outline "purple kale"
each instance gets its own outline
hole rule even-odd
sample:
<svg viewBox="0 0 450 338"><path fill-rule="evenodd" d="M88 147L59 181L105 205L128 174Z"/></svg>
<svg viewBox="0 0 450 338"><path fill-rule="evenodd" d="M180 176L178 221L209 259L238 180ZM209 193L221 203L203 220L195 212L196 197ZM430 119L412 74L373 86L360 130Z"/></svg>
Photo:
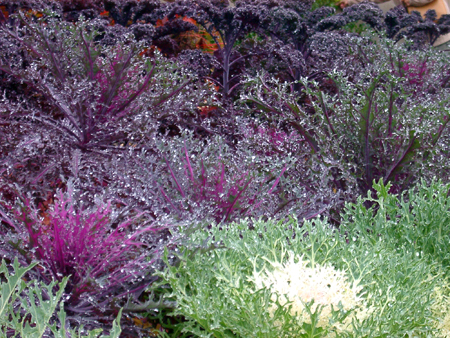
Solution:
<svg viewBox="0 0 450 338"><path fill-rule="evenodd" d="M3 127L0 136L3 142L0 166L4 182L15 183L29 191L34 190L42 203L61 181L67 181L71 176L70 164L78 150L85 161L89 157L86 165L93 168L101 168L113 152L124 152L124 144L144 144L150 129L158 125L159 121L187 111L195 111L203 99L197 94L205 88L192 84L191 75L173 63L165 60L157 53L147 57L148 44L136 41L135 35L127 33L126 28L116 25L107 29L125 30L110 42L107 33L97 42L99 21L79 21L75 24L63 21L57 16L28 17L22 13L11 23L0 27L2 50L0 54L0 71L3 76L1 81L3 96L0 103L0 114ZM99 177L101 171L91 170ZM98 177L98 182L104 182L102 178Z"/></svg>
<svg viewBox="0 0 450 338"><path fill-rule="evenodd" d="M363 2L352 6L345 8L342 14L342 16L347 19L347 23L354 22L358 20L361 20L368 24L377 31L383 30L385 26L384 19L384 15L382 10L375 4L371 2Z"/></svg>
<svg viewBox="0 0 450 338"><path fill-rule="evenodd" d="M430 52L409 50L407 45L395 45L392 41L375 36L371 39L367 38L353 39L356 45L354 57L341 60L341 71L335 71L329 74L337 89L335 92L322 89L317 82L302 80L308 103L299 100L297 96L288 94L289 85L282 85L277 81L261 75L253 79L246 88L248 92L242 96L250 109L260 112L268 119L288 123L302 135L310 148L311 155L319 162L332 160L346 167L341 173L346 179L349 174L357 181L361 194L371 189L374 180L382 179L386 182L391 181L393 185L392 191L398 192L407 188L420 177L436 174L436 167L445 168L445 164L438 166L435 161L436 154L441 152L439 142L446 134L448 129L449 113L445 103L448 98L448 90L441 84L446 83L448 76L448 66L443 55Z"/></svg>
<svg viewBox="0 0 450 338"><path fill-rule="evenodd" d="M140 57L138 44L130 48L118 45L105 50L94 44L94 35L88 31L87 22L80 22L76 27L53 18L42 20L36 23L28 21L24 15L20 14L22 25L19 31L12 28L3 27L2 34L8 42L19 44L21 53L15 57L22 60L22 67L10 64L11 56L3 53L0 69L9 78L19 79L44 100L46 105L51 106L50 111L37 110L28 112L29 117L66 136L68 145L87 150L109 145L114 141L124 137L124 132L117 127L115 132L104 128L115 123L115 127L128 118L130 111L138 109L139 98L148 88L154 74L155 64Z"/></svg>
<svg viewBox="0 0 450 338"><path fill-rule="evenodd" d="M428 10L424 17L418 12L414 11L408 14L404 8L399 6L386 12L385 21L386 33L388 37L397 41L406 38L414 41L413 48L421 48L428 47L434 44L439 37L450 32L450 15L443 15L437 20L436 12L433 10Z"/></svg>
<svg viewBox="0 0 450 338"><path fill-rule="evenodd" d="M212 55L205 53L199 50L183 50L178 56L178 61L187 68L194 72L200 79L211 74L211 68L213 68L215 63Z"/></svg>
<svg viewBox="0 0 450 338"><path fill-rule="evenodd" d="M288 76L283 76L290 81L299 81L301 77L306 77L323 80L325 74L335 66L336 56L349 55L349 39L351 35L340 30L349 23L367 19L373 20L373 26L382 18L380 9L374 5L364 4L358 7L353 6L342 13L335 14L335 9L330 7L321 7L312 11L312 2L281 1L278 6L271 8L268 16L264 23L265 32L275 41L283 44L283 54L288 55L281 58L281 68L284 68ZM293 90L300 92L300 84L293 84ZM291 62L289 54L294 56L296 62ZM278 53L271 57L278 57ZM291 48L290 54L287 47Z"/></svg>
<svg viewBox="0 0 450 338"><path fill-rule="evenodd" d="M192 18L208 33L215 44L217 49L215 53L219 65L217 77L208 78L219 86L222 92L225 97L230 96L239 84L239 80L242 75L242 70L237 67L240 61L249 56L237 53L235 46L237 41L242 38L248 33L257 31L262 22L265 18L268 10L273 4L268 1L253 2L245 1L238 1L232 5L222 1L198 0L187 1L181 0L168 5L167 14L170 21L178 16L186 16Z"/></svg>
<svg viewBox="0 0 450 338"><path fill-rule="evenodd" d="M72 321L80 321L90 326L95 322L98 327L103 325L98 321L114 317L119 308L138 295L155 279L151 274L155 262L161 254L162 250L155 234L161 232L161 227L143 223L139 214L123 222L117 222L110 204L101 204L92 208L74 207L73 196L61 193L56 196L54 204L44 211L35 209L27 198L23 198L17 209L9 207L12 217L8 217L6 213L0 212L3 221L14 229L6 235L10 244L18 249L17 253L28 262L39 260L38 268L32 272L37 278L48 282L53 279L61 281L65 277L70 277L64 292L64 308ZM151 237L155 241L148 241Z"/></svg>

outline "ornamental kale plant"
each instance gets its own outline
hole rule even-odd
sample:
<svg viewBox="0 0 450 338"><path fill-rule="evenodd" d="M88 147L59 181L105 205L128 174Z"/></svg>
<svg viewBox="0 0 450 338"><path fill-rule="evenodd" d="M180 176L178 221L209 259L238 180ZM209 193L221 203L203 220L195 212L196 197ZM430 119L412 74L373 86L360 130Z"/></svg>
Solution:
<svg viewBox="0 0 450 338"><path fill-rule="evenodd" d="M158 257L161 249L156 240L152 242L147 239L157 236L145 236L150 232L154 233L162 230L152 225L146 225L140 215L121 223L116 221L109 204L90 209L75 208L72 196L66 195L61 192L52 206L43 213L35 209L27 198L16 208L12 208L13 219L2 213L2 219L11 229L6 235L7 244L15 249L16 256L27 262L38 260L40 265L31 272L48 284L51 280L64 281L64 308L71 321L79 321L91 325L101 318L108 319L116 315L119 308L125 305L124 301L138 296L152 281L152 265Z"/></svg>
<svg viewBox="0 0 450 338"><path fill-rule="evenodd" d="M329 319L337 316L333 308L339 308L350 315L345 318L339 318L338 322L331 325L331 330L341 333L350 327L353 320L362 321L368 317L370 310L364 308L364 299L360 296L362 288L357 281L351 282L343 269L339 270L330 265L321 265L312 263L302 256L296 256L291 254L287 262L283 263L275 262L270 262L271 267L254 273L250 279L255 283L257 288L262 289L268 288L273 290L280 304L291 303L290 313L294 316L301 314L303 323L316 327L317 333L330 326ZM302 280L302 285L292 285L297 281ZM275 312L278 307L273 307L270 311Z"/></svg>
<svg viewBox="0 0 450 338"><path fill-rule="evenodd" d="M94 24L80 19L76 25L62 22L56 17L44 16L36 20L27 19L24 14L19 14L20 23L13 27L2 26L3 43L14 44L17 49L15 55L7 51L2 56L2 63L0 69L5 75L27 84L28 88L42 98L40 104L49 106L50 113L36 107L36 111L25 110L28 117L65 136L65 141L72 147L87 151L113 147L112 143L124 139L130 132L133 120L136 115L143 114L144 106L153 112L175 96L189 84L190 80L186 74L178 73L179 77L166 78L158 75L168 66L156 58L151 59L141 55L145 45L137 43L132 36L124 35L122 43L108 48L95 43L96 34ZM11 101L3 102L17 107L3 110L10 113L23 108L17 105L16 98L12 97ZM140 118L145 119L145 113ZM156 82L159 86L154 88Z"/></svg>
<svg viewBox="0 0 450 338"><path fill-rule="evenodd" d="M219 80L212 78L207 78L220 87L222 93L225 97L230 96L239 84L242 73L235 67L249 55L241 55L236 51L235 46L236 42L250 32L255 32L267 15L267 10L274 5L269 1L237 1L233 3L217 0L179 0L168 6L168 18L170 19L176 15L192 17L211 37L217 46L217 50L214 54L217 59L223 79Z"/></svg>
<svg viewBox="0 0 450 338"><path fill-rule="evenodd" d="M409 14L406 11L401 5L392 9L386 13L384 23L385 21L386 36L397 41L406 38L414 41L414 47L417 48L432 46L440 36L450 32L450 15L445 14L438 18L434 10L428 10L423 18L419 12L413 11Z"/></svg>
<svg viewBox="0 0 450 338"><path fill-rule="evenodd" d="M430 52L412 52L402 45L394 45L391 40L362 38L354 41L356 45L355 56L343 62L343 71L335 71L329 75L336 87L336 93L320 89L317 83L301 79L309 105L299 105L297 95L289 94L288 84L282 84L265 75L250 79L246 87L248 92L242 95L242 99L249 104L249 112L257 111L266 116L278 115L278 120L290 124L305 138L309 145L311 154L316 154L319 161L330 158L347 166L346 173L351 173L358 181L360 191L365 192L371 188L373 180L381 178L386 182L393 181L393 190L398 192L406 188L420 176L433 175L433 156L439 152L439 140L446 130L449 119L447 104L449 97L448 89L442 86L440 78L447 72L447 65L441 54Z"/></svg>
<svg viewBox="0 0 450 338"><path fill-rule="evenodd" d="M375 246L382 242L385 247L393 251L410 253L426 261L430 264L438 264L439 268L446 277L447 281L436 285L436 303L431 307L438 317L436 324L440 329L443 337L450 337L450 318L448 302L450 289L448 284L450 257L446 244L449 236L449 198L450 184L444 184L439 180L433 180L427 184L425 180L400 195L389 194L391 184L385 185L381 181L374 183L375 197L369 192L367 197L359 197L356 203L348 203L343 214L343 221L341 225L341 231L345 233L347 238L357 241L363 241L371 246ZM368 201L371 205L370 209L366 207Z"/></svg>
<svg viewBox="0 0 450 338"><path fill-rule="evenodd" d="M106 179L100 175L111 154L121 152L130 145L136 148L149 141L148 136L164 121L170 119L177 121L180 114L195 113L200 103L204 104L203 86L193 84L189 73L156 52L150 58L144 51L148 44L136 41L134 35L125 31L111 39L109 29L102 21L81 19L75 23L64 22L54 13L44 12L42 16L20 13L9 23L3 24L0 28L1 40L0 71L4 76L1 85L4 94L0 103L2 150L1 171L6 183L17 183L20 189L39 192L37 198L45 201L55 190L55 186L61 188L75 173L70 171L71 163L79 161L91 167L88 172L97 176L98 185ZM96 29L105 29L102 34ZM89 156L88 164L84 161Z"/></svg>
<svg viewBox="0 0 450 338"><path fill-rule="evenodd" d="M288 165L279 159L265 166L241 150L231 148L219 137L198 141L191 133L181 138L162 140L157 143L158 153L144 152L132 158L118 159L117 168L127 168L126 175L117 169L112 177L112 188L125 198L116 199L125 205L139 204L141 209L149 211L155 219L171 219L173 223L187 225L191 222L200 222L205 224L222 222L226 223L247 215L273 214L280 207L281 201L278 196L284 189L280 187L280 181Z"/></svg>
<svg viewBox="0 0 450 338"><path fill-rule="evenodd" d="M265 32L275 43L272 49L283 66L285 73L281 78L291 81L298 81L302 76L314 79L323 77L324 73L334 68L335 59L347 56L350 41L348 34L340 29L350 23L362 20L368 23L375 28L379 28L383 13L376 5L368 3L354 6L349 9L345 9L343 13L335 14L335 8L327 7L321 7L313 10L314 1L295 1L288 0L280 2L279 6L271 8L268 15L269 19L265 20L264 25ZM301 90L298 83L292 86L297 91Z"/></svg>
<svg viewBox="0 0 450 338"><path fill-rule="evenodd" d="M373 236L377 235L379 240L384 240L388 237L393 250L398 250L403 247L407 247L413 253L430 261L437 262L441 264L446 275L450 274L450 255L446 247L449 235L450 201L449 197L450 185L434 179L429 185L422 179L420 184L398 196L388 193L391 187L390 182L385 186L381 180L373 186L377 195L373 197L370 191L366 197L359 197L356 203L348 203L343 214L342 230L347 232L349 237L356 237L370 241L373 245L375 240ZM370 208L363 206L367 201L373 203Z"/></svg>
<svg viewBox="0 0 450 338"><path fill-rule="evenodd" d="M411 246L403 246L398 250L392 249L389 235L379 240L376 232L366 232L362 239L357 236L348 237L345 231L338 231L326 222L318 220L307 221L301 227L295 218L288 221L245 220L225 227L215 227L199 230L191 234L189 239L174 257L166 254L168 269L160 273L162 278L161 285L168 283L171 288L165 289L166 299L177 303L171 315L184 315L185 322L178 324L178 328L182 333L208 337L226 337L230 332L239 337L376 337L391 335L397 337L412 335L441 337L448 332L443 324L448 313L446 298L449 294L448 283L438 262L425 259L411 251ZM363 227L364 221L356 220L359 224Z"/></svg>
<svg viewBox="0 0 450 338"><path fill-rule="evenodd" d="M205 168L205 164L202 159L199 165L191 160L186 145L183 150L183 173L165 158L167 168L171 178L172 192L177 192L178 198L163 187L158 188L162 195L174 210L174 214L186 210L192 213L193 209L205 204L209 205L211 215L215 222L228 222L232 219L239 218L254 214L263 204L264 200L275 198L276 189L281 177L286 170L286 166L282 168L280 173L271 173L266 178L255 171L243 170L219 157L217 162L210 168ZM189 199L183 203L183 199L187 198L186 193L191 195ZM189 184L189 190L184 189ZM248 169L252 168L250 163ZM179 197L183 198L180 202Z"/></svg>
<svg viewBox="0 0 450 338"><path fill-rule="evenodd" d="M286 164L286 170L280 181L280 205L275 213L268 213L276 219L286 217L290 215L295 215L301 220L314 218L318 216L327 217L335 224L339 223L339 211L343 206L345 201L355 198L356 190L356 181L346 169L345 165L329 157L325 157L318 154L311 154L310 146L307 139L293 126L277 122L275 115L262 122L257 119L245 122L245 117L241 121L240 126L241 134L247 136L239 142L242 149L247 149L248 156L254 157L262 168L269 167L276 161L281 161Z"/></svg>

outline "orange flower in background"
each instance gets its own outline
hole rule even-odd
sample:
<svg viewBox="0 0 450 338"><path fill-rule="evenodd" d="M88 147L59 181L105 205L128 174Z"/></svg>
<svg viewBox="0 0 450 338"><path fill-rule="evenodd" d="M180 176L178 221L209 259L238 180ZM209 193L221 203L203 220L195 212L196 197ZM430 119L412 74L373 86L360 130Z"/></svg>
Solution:
<svg viewBox="0 0 450 338"><path fill-rule="evenodd" d="M188 22L198 27L199 32L189 31L181 33L176 37L174 38L179 44L182 49L199 49L204 51L208 53L212 53L218 49L218 47L214 40L209 33L204 30L204 28L199 25L196 20L190 17L182 16L178 14L174 17L183 21ZM168 23L169 21L168 17L164 17L163 19L158 19L156 23L156 28L161 27ZM223 47L223 44L218 33L213 31L214 36L219 42L220 46Z"/></svg>
<svg viewBox="0 0 450 338"><path fill-rule="evenodd" d="M133 318L132 319L133 323L137 326L141 327L145 329L147 328L151 328L152 326L152 324L148 322L145 318L139 318L135 317Z"/></svg>
<svg viewBox="0 0 450 338"><path fill-rule="evenodd" d="M3 15L7 20L9 16L9 12L6 10L6 6L2 5L4 6L0 6L0 9L3 14Z"/></svg>
<svg viewBox="0 0 450 338"><path fill-rule="evenodd" d="M191 24L197 25L197 23L195 19L184 16L183 18L182 16L182 20L188 22L193 23ZM174 16L177 18L181 18L181 15L177 14Z"/></svg>
<svg viewBox="0 0 450 338"><path fill-rule="evenodd" d="M147 48L143 48L145 49L139 53L140 56L144 56L150 57L154 56L155 51L157 50L161 52L161 49L153 45Z"/></svg>
<svg viewBox="0 0 450 338"><path fill-rule="evenodd" d="M205 82L209 88L216 91L217 92L221 91L220 90L220 86L219 86L215 83L212 81L208 79L206 79Z"/></svg>
<svg viewBox="0 0 450 338"><path fill-rule="evenodd" d="M145 329L149 329L145 332L150 335L147 337L159 337L162 330L167 332L159 323L155 325L155 324L151 322L146 318L144 318L132 317L131 320L135 326Z"/></svg>
<svg viewBox="0 0 450 338"><path fill-rule="evenodd" d="M211 114L210 113L218 109L217 108L216 106L200 106L198 108L200 112L200 116L203 117L210 117Z"/></svg>
<svg viewBox="0 0 450 338"><path fill-rule="evenodd" d="M156 27L161 27L165 25L168 21L168 19L169 18L165 17L162 19L158 19L156 23Z"/></svg>
<svg viewBox="0 0 450 338"><path fill-rule="evenodd" d="M44 15L40 12L35 10L31 10L31 9L29 10L24 14L29 17L34 16L38 18L42 17Z"/></svg>

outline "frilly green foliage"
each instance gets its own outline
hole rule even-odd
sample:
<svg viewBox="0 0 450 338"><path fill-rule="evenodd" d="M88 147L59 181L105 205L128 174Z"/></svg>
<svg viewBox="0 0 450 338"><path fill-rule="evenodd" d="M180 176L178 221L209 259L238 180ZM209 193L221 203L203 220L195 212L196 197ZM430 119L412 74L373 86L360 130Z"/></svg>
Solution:
<svg viewBox="0 0 450 338"><path fill-rule="evenodd" d="M172 262L166 271L161 273L162 285L171 285L166 297L178 304L172 315L180 315L188 320L179 325L179 331L199 337L418 337L447 337L449 284L447 258L444 248L448 241L449 187L434 181L428 188L424 183L409 192L408 201L389 194L389 185L384 186L381 182L373 186L378 192L378 198L369 197L379 208L366 209L363 198L353 205L348 205L341 229L335 229L323 220L306 221L301 228L296 218L281 222L254 220L247 220L224 227L214 227L193 233L174 261L166 253L166 263ZM331 268L344 272L349 283L361 287L355 309L344 308L342 301L329 312L322 303L301 300L303 306L297 306L293 297L288 302L282 301L284 295L275 294L276 287L257 288L254 276L264 271L270 272L299 258L307 262L308 267L318 266L324 271ZM304 293L303 279L289 281L291 286ZM292 314L292 309L304 306L303 316Z"/></svg>
<svg viewBox="0 0 450 338"><path fill-rule="evenodd" d="M64 277L60 284L53 280L48 286L42 283L38 284L33 280L27 282L23 279L26 273L35 267L38 263L33 263L27 267L20 267L17 258L16 258L13 264L14 274L10 275L4 259L0 267L0 275L7 281L0 284L0 337L19 337L36 338L45 337L51 332L55 338L78 337L85 337L118 338L121 332L120 324L121 310L120 310L117 318L114 322L110 335L100 335L103 330L99 329L93 330L84 335L81 334L75 329L65 327L65 321L66 315L63 309L63 303L61 299L69 277ZM55 312L59 306L57 317L61 325L55 324ZM58 288L56 295L53 291L56 285Z"/></svg>
<svg viewBox="0 0 450 338"><path fill-rule="evenodd" d="M440 181L434 180L428 185L424 182L400 196L388 193L392 184L385 185L380 181L373 184L376 191L376 197L372 196L370 190L367 198L359 198L355 204L349 202L346 206L346 211L343 215L342 231L346 231L349 237L357 237L361 241L365 241L375 246L377 241L383 241L384 245L394 251L409 252L413 255L423 258L430 262L436 262L440 264L446 275L450 278L450 253L448 249L448 244L450 240L450 184L444 184ZM370 208L366 207L367 203L372 204Z"/></svg>

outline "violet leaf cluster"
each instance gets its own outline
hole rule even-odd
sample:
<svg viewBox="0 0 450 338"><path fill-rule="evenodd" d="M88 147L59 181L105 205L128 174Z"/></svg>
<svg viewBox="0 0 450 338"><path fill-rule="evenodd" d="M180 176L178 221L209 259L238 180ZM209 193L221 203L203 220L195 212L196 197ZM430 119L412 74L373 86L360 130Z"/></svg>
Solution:
<svg viewBox="0 0 450 338"><path fill-rule="evenodd" d="M349 58L344 66L345 71L336 71L329 74L337 90L333 92L319 88L318 83L305 79L301 80L309 105L299 105L297 94L289 94L289 86L283 85L266 74L250 79L247 86L247 94L242 94L242 99L251 109L255 109L266 115L277 115L275 121L287 123L297 130L308 144L311 154L319 154L318 160L323 161L328 157L347 166L346 172L357 179L361 192L371 189L373 180L381 178L386 182L392 181L396 192L402 191L412 182L422 175L437 148L438 141L447 128L449 113L447 108L448 92L436 79L446 72L446 63L437 56L418 51L413 53L404 46L395 45L387 40L362 38L354 42L357 46L354 58Z"/></svg>

